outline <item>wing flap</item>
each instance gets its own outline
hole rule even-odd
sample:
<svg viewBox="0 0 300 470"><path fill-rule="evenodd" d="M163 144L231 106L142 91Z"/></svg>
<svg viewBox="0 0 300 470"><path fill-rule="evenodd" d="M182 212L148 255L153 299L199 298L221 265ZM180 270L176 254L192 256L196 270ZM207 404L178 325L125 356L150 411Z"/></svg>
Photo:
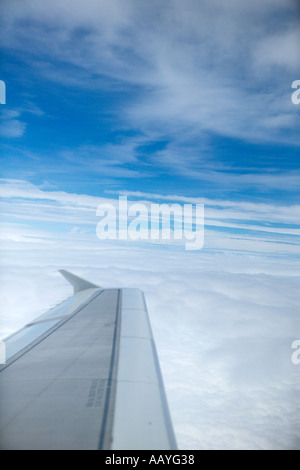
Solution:
<svg viewBox="0 0 300 470"><path fill-rule="evenodd" d="M122 308L120 334L120 344L113 432L113 439L111 448L116 450L143 449L176 449L176 443L168 407L156 349L151 328L143 292L136 289L122 289Z"/></svg>

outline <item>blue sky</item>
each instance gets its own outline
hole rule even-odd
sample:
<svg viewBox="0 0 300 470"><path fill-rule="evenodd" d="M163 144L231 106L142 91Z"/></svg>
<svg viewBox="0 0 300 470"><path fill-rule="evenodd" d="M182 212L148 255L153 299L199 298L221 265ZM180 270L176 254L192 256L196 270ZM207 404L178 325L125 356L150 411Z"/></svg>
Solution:
<svg viewBox="0 0 300 470"><path fill-rule="evenodd" d="M300 337L299 311L300 155L299 125L300 105L292 104L292 82L300 79L300 52L299 6L296 0L151 0L1 0L1 78L7 85L6 105L0 107L1 167L0 180L1 241L0 338L19 328L71 293L56 271L64 267L100 285L138 287L145 292L163 370L178 442L181 448L299 448L299 367L290 364L291 343ZM127 195L128 201L205 204L205 249L188 254L181 245L140 242L99 241L96 235L96 208L102 202L116 204L119 195Z"/></svg>
<svg viewBox="0 0 300 470"><path fill-rule="evenodd" d="M299 68L298 40L299 32L294 1L253 1L249 7L235 0L226 3L188 0L161 2L114 2L114 8L107 2L50 2L24 1L4 1L1 34L2 47L2 78L7 84L7 105L1 109L2 173L3 178L25 179L39 185L46 184L55 189L100 196L107 189L153 192L185 196L241 199L255 201L269 200L293 204L299 200L299 110L291 101L291 84L296 79Z"/></svg>

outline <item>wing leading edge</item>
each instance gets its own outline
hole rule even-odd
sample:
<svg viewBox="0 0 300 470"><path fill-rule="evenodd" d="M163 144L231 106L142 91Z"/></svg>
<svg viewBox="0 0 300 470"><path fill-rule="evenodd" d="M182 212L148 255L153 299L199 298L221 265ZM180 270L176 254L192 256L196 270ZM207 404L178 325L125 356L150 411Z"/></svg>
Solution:
<svg viewBox="0 0 300 470"><path fill-rule="evenodd" d="M65 278L73 285L74 295L5 340L7 359L6 364L0 366L0 448L8 449L177 449L155 346L143 292L137 289L103 289L66 271L61 271Z"/></svg>

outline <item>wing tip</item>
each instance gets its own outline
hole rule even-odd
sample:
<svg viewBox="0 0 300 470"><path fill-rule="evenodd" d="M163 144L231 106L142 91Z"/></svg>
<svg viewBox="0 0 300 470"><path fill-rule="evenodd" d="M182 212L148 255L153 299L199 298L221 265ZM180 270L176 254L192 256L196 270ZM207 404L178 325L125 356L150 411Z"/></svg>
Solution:
<svg viewBox="0 0 300 470"><path fill-rule="evenodd" d="M82 291L93 288L99 288L101 287L97 285L78 276L73 274L66 270L60 268L59 272L72 286L74 290L74 294L75 294Z"/></svg>

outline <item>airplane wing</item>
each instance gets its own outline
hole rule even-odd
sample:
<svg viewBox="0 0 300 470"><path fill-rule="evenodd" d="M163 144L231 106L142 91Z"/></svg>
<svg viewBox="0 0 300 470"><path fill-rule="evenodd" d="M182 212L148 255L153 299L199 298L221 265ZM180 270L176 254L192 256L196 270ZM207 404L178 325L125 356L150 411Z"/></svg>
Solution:
<svg viewBox="0 0 300 470"><path fill-rule="evenodd" d="M143 293L137 289L103 289L66 271L60 271L74 289L74 295L4 340L7 363L0 365L0 449L76 449L141 450L177 449L155 346Z"/></svg>

